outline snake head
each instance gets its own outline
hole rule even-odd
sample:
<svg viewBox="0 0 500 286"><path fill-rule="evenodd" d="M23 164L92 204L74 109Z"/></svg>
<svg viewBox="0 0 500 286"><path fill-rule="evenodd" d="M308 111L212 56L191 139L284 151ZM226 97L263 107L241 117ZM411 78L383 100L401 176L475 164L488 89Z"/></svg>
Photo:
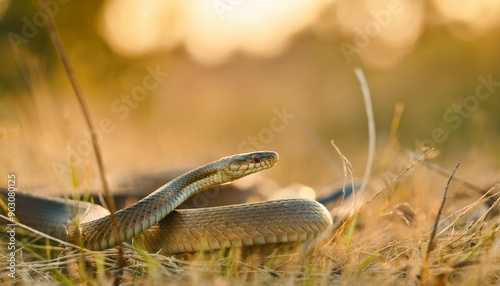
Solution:
<svg viewBox="0 0 500 286"><path fill-rule="evenodd" d="M276 152L270 151L256 151L258 152L253 152L234 155L229 157L223 158L226 172L232 179L230 180L235 180L247 175L255 173L270 168L276 164L280 156Z"/></svg>

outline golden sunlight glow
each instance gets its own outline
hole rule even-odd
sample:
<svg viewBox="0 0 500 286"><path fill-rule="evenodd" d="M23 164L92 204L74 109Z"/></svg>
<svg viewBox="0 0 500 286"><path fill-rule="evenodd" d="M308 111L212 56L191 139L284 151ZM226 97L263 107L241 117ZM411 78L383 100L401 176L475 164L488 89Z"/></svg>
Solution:
<svg viewBox="0 0 500 286"><path fill-rule="evenodd" d="M8 8L10 3L10 0L3 0L5 1L0 1L0 19L1 19L3 15L4 15Z"/></svg>
<svg viewBox="0 0 500 286"><path fill-rule="evenodd" d="M124 0L109 0L103 10L100 28L103 36L114 50L125 55L138 55L164 48L171 48L178 44L183 44L194 58L205 64L217 64L224 61L237 51L264 56L271 56L282 51L291 37L296 33L312 24L325 5L329 4L331 0L317 0L311 1L295 0L277 1L255 0L250 1L240 0L215 0L211 1L201 0L168 1L156 0L139 1Z"/></svg>
<svg viewBox="0 0 500 286"><path fill-rule="evenodd" d="M127 56L140 56L147 53L173 49L182 45L195 60L206 65L217 65L230 59L233 54L240 52L246 54L262 56L274 56L284 51L294 35L303 30L316 26L329 27L319 36L340 39L341 50L349 62L352 55L358 57L365 63L375 68L390 68L399 63L414 46L428 23L444 25L456 36L463 39L469 39L479 36L489 29L499 24L500 0L433 0L430 6L424 1L398 0L276 0L272 1L260 0L174 0L170 1L156 0L135 1L131 0L108 0L102 10L99 26L101 33L114 51Z"/></svg>
<svg viewBox="0 0 500 286"><path fill-rule="evenodd" d="M458 37L465 39L475 38L483 33L488 29L498 25L500 22L500 1L494 0L477 0L473 1L465 0L435 0L433 3L440 14L449 22L453 24L457 23L460 25L450 25L450 30Z"/></svg>
<svg viewBox="0 0 500 286"><path fill-rule="evenodd" d="M422 1L392 0L352 1L343 0L338 2L337 16L341 30L350 40L346 41L361 58L368 64L374 67L383 68L388 68L398 63L419 38L424 26L424 7Z"/></svg>
<svg viewBox="0 0 500 286"><path fill-rule="evenodd" d="M174 35L179 30L174 27L169 27L169 18L176 15L178 6L176 2L167 1L147 0L143 1L113 0L107 2L104 8L102 19L101 31L104 36L113 49L120 53L128 55L140 55L155 50L160 43L166 46L171 46L178 43L180 39Z"/></svg>

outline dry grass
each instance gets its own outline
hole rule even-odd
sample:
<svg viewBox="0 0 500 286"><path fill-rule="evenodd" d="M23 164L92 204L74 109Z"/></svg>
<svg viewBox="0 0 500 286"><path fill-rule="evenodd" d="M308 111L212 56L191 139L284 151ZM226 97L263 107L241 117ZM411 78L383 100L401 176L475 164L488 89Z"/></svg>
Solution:
<svg viewBox="0 0 500 286"><path fill-rule="evenodd" d="M499 282L500 262L499 242L496 236L499 227L498 222L497 200L500 189L496 187L492 188L483 196L451 181L449 193L431 250L426 258L430 236L446 183L445 178L418 164L398 180L385 186L378 177L372 180L366 193L362 195L354 208L348 199L342 207L331 210L340 220L337 228L320 241L292 252L288 251L278 251L264 257L257 251L233 250L224 253L200 254L178 257L170 257L146 253L129 246L124 247L125 265L121 270L117 268L117 250L113 249L103 252L92 252L48 245L45 239L33 239L27 236L18 239L18 253L17 278L13 280L2 274L2 284L12 285L18 282L42 285L66 284L111 285L119 275L124 285L163 285L166 281L172 285L275 285L375 285L494 285ZM5 269L6 253L1 253L0 266ZM6 239L1 239L0 249L6 250Z"/></svg>

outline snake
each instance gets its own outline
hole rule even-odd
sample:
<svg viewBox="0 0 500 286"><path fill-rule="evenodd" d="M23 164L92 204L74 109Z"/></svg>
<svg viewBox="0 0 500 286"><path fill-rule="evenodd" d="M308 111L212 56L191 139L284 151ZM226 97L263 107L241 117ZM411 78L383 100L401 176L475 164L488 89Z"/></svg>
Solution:
<svg viewBox="0 0 500 286"><path fill-rule="evenodd" d="M273 167L278 161L278 153L271 151L258 151L228 156L192 170L172 180L129 207L116 211L113 216L103 207L87 202L57 198L37 197L19 192L15 192L16 206L15 215L19 222L53 236L94 251L103 251L135 238L146 251L168 254L191 253L202 251L212 251L235 247L247 247L272 244L285 244L305 242L316 238L332 225L332 217L325 207L316 201L307 199L290 199L238 204L218 207L191 209L175 209L192 195L218 185L226 184L243 177ZM7 190L0 190L4 195Z"/></svg>

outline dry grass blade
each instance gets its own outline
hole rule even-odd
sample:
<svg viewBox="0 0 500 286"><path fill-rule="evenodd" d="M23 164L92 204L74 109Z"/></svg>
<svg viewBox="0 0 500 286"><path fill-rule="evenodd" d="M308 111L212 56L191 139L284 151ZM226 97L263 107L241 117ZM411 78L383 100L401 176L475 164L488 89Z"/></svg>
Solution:
<svg viewBox="0 0 500 286"><path fill-rule="evenodd" d="M490 203L492 205L475 221L474 225L471 225L470 228L475 228L481 222L485 220L487 215L493 211L500 200L500 191L494 192L497 186L494 186L487 191L478 199L474 202L455 212L449 215L445 220L455 218L448 225L441 229L437 236L447 232L456 225L457 222L464 217L467 213L471 211L476 207L482 204L486 204ZM491 202L491 198L495 198L496 197L495 201Z"/></svg>
<svg viewBox="0 0 500 286"><path fill-rule="evenodd" d="M392 120L389 134L387 143L382 153L380 162L379 167L380 170L385 170L390 162L390 155L394 150L397 145L397 135L400 125L402 117L404 110L404 103L398 102L395 106L394 114Z"/></svg>
<svg viewBox="0 0 500 286"><path fill-rule="evenodd" d="M69 247L75 248L79 248L85 251L90 251L70 243L51 236L32 228L21 223L16 221L16 225L21 227L35 234L40 237L44 237L50 240ZM7 217L1 214L0 213L0 218L10 222L11 220Z"/></svg>
<svg viewBox="0 0 500 286"><path fill-rule="evenodd" d="M356 68L354 71L360 83L364 102L365 104L365 109L367 117L368 123L368 149L367 162L360 191L361 192L365 189L368 184L374 160L375 154L376 135L375 128L375 122L373 112L373 107L371 101L370 91L365 77L363 72L361 68Z"/></svg>
<svg viewBox="0 0 500 286"><path fill-rule="evenodd" d="M458 177L454 176L453 181L458 183L478 193L482 194L486 193L484 189ZM440 175L448 177L449 175L448 171L445 170L441 167L426 160L423 160L422 163L425 167L437 172ZM407 151L407 152L411 158L415 158L416 154L415 153L411 151Z"/></svg>
<svg viewBox="0 0 500 286"><path fill-rule="evenodd" d="M365 189L369 181L374 159L375 155L375 145L376 141L375 124L373 113L373 108L369 88L363 72L361 68L356 68L354 72L360 83L368 122L368 138L369 136L368 151L367 162L361 186L358 193L361 193ZM349 161L342 153L336 144L331 140L332 145L341 158L343 166L344 178L343 192L345 195L345 185L349 177L353 191L353 195L357 200L357 194L355 188L353 167ZM353 209L354 211L354 205L356 200L354 200ZM344 197L342 197L342 205Z"/></svg>
<svg viewBox="0 0 500 286"><path fill-rule="evenodd" d="M404 179L407 174L418 164L427 157L430 153L434 151L434 149L428 149L422 156L417 159L393 180L391 181L390 186L394 185L398 182ZM387 186L378 192L369 200L360 208L362 208L366 207L369 203L377 198L382 192L387 191L389 186Z"/></svg>
<svg viewBox="0 0 500 286"><path fill-rule="evenodd" d="M354 181L354 173L352 165L345 155L340 151L339 147L335 144L333 140L330 143L334 148L341 159L342 161L344 180L343 189L343 193L345 196L345 189L346 183L349 179L351 185L353 189L353 196L356 197L356 193ZM341 205L343 205L344 196L342 196L341 201Z"/></svg>

